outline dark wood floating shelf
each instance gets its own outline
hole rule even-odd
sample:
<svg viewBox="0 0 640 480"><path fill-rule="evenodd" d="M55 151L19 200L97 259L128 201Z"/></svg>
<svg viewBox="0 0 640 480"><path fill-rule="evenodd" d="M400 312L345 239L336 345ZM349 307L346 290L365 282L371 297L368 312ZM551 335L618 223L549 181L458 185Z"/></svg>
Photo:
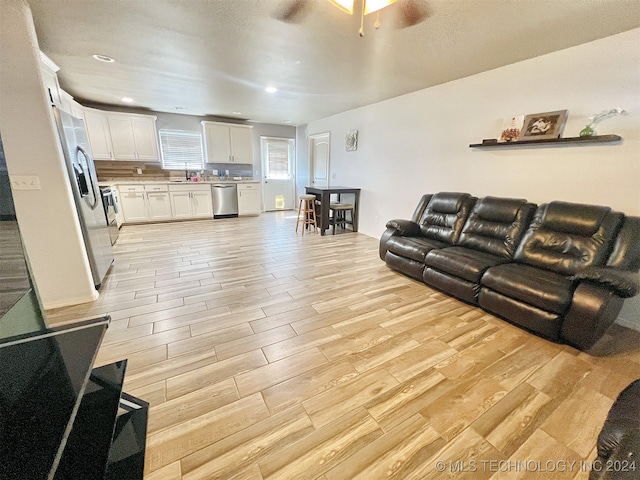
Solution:
<svg viewBox="0 0 640 480"><path fill-rule="evenodd" d="M611 134L606 135L600 135L588 137L572 137L552 139L526 140L511 142L502 142L471 144L468 146L471 148L509 148L527 145L568 144L608 143L621 141L623 139L619 135Z"/></svg>

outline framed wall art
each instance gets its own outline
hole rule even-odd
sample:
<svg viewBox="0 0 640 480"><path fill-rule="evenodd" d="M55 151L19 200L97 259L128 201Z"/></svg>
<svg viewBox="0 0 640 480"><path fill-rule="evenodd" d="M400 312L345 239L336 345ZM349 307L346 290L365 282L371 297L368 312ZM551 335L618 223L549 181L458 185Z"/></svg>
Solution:
<svg viewBox="0 0 640 480"><path fill-rule="evenodd" d="M356 130L352 130L347 132L345 140L345 150L348 151L356 151L357 149L358 135L358 131Z"/></svg>
<svg viewBox="0 0 640 480"><path fill-rule="evenodd" d="M521 133L517 140L555 139L561 137L568 114L568 110L539 113L526 115Z"/></svg>

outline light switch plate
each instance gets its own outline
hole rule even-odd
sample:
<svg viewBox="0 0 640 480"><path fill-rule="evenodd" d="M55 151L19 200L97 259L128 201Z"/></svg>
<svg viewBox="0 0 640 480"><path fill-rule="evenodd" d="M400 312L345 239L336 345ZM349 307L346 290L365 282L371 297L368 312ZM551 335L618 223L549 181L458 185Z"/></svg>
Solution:
<svg viewBox="0 0 640 480"><path fill-rule="evenodd" d="M34 175L15 175L10 177L11 186L13 190L42 190L39 182L39 177Z"/></svg>

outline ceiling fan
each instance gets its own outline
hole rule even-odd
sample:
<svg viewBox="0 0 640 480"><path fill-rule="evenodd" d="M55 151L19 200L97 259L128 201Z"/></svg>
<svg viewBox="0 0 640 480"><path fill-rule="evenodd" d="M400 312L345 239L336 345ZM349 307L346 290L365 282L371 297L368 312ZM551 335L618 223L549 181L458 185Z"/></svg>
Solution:
<svg viewBox="0 0 640 480"><path fill-rule="evenodd" d="M384 8L395 4L396 14L395 28L408 28L421 22L431 15L426 0L327 0L332 4L349 14L359 13L361 17L360 36L364 37L364 16L373 13L377 13L377 18L374 25L376 29L380 27L379 12ZM283 0L274 15L277 19L286 23L301 23L313 6L315 0Z"/></svg>

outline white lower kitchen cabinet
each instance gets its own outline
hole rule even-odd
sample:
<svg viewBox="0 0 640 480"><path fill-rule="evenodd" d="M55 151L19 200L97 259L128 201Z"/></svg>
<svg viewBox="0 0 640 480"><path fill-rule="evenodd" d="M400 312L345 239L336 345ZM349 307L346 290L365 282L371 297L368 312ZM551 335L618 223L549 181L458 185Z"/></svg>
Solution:
<svg viewBox="0 0 640 480"><path fill-rule="evenodd" d="M147 183L148 184L124 185L118 185L120 209L123 216L124 223L134 223L179 220L212 218L213 214L211 188L209 184L196 185L188 184L171 185Z"/></svg>
<svg viewBox="0 0 640 480"><path fill-rule="evenodd" d="M157 187L147 185L145 188L148 205L148 217L149 221L167 220L174 218L172 212L170 197L167 186Z"/></svg>
<svg viewBox="0 0 640 480"><path fill-rule="evenodd" d="M173 218L180 219L192 218L191 196L191 192L185 191L170 191L170 201L173 213Z"/></svg>
<svg viewBox="0 0 640 480"><path fill-rule="evenodd" d="M207 189L202 191L193 191L192 196L193 216L199 218L213 218L213 213L212 198L211 189L210 185L207 185Z"/></svg>
<svg viewBox="0 0 640 480"><path fill-rule="evenodd" d="M238 206L238 216L249 215L259 215L261 212L260 185L261 184L255 183L249 184L237 184Z"/></svg>
<svg viewBox="0 0 640 480"><path fill-rule="evenodd" d="M122 209L124 221L125 223L136 222L145 222L149 220L145 189L143 185L122 185L118 186L120 205Z"/></svg>
<svg viewBox="0 0 640 480"><path fill-rule="evenodd" d="M211 188L209 184L203 185L194 185L183 184L179 185L169 185L169 189L173 218L177 219L200 218L212 218L213 214Z"/></svg>

